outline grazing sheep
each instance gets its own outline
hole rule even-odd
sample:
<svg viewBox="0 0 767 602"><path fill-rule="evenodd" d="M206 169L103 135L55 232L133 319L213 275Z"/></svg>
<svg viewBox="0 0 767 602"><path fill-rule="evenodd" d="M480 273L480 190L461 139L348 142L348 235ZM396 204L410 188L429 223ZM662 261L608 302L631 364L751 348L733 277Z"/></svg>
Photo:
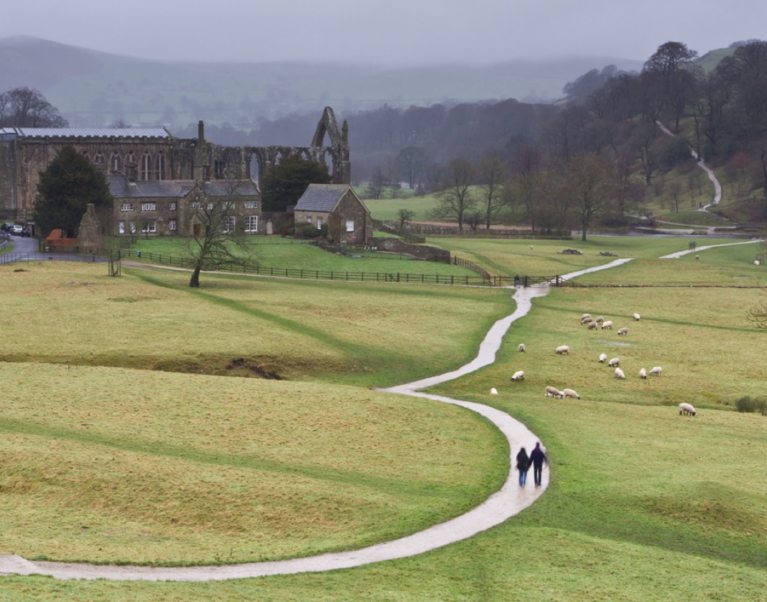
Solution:
<svg viewBox="0 0 767 602"><path fill-rule="evenodd" d="M588 330L595 330L599 329L600 324L595 321L590 321L587 326Z"/></svg>
<svg viewBox="0 0 767 602"><path fill-rule="evenodd" d="M695 408L691 404L684 402L678 404L679 411L679 415L687 415L696 416L696 412Z"/></svg>
<svg viewBox="0 0 767 602"><path fill-rule="evenodd" d="M545 386L545 397L553 397L561 399L564 398L564 393L555 387L551 386Z"/></svg>
<svg viewBox="0 0 767 602"><path fill-rule="evenodd" d="M599 363L603 363L607 361L607 356L605 353L601 353L598 358Z"/></svg>
<svg viewBox="0 0 767 602"><path fill-rule="evenodd" d="M511 378L512 381L516 382L524 380L525 373L521 370L519 370L514 373Z"/></svg>
<svg viewBox="0 0 767 602"><path fill-rule="evenodd" d="M662 372L662 367L658 366L654 366L649 372L649 375L656 376L660 376Z"/></svg>
<svg viewBox="0 0 767 602"><path fill-rule="evenodd" d="M639 321L641 317L639 313L634 313L633 312L632 317L634 321Z"/></svg>
<svg viewBox="0 0 767 602"><path fill-rule="evenodd" d="M593 320L592 316L589 314L583 314L580 319L580 324L582 325L587 323Z"/></svg>
<svg viewBox="0 0 767 602"><path fill-rule="evenodd" d="M647 379L647 371L644 367L640 369L638 374L641 379Z"/></svg>
<svg viewBox="0 0 767 602"><path fill-rule="evenodd" d="M518 346L518 351L520 352L524 352L526 351L526 347L524 343L520 343Z"/></svg>
<svg viewBox="0 0 767 602"><path fill-rule="evenodd" d="M602 329L612 329L613 325L613 323L611 320L607 320L602 323Z"/></svg>
<svg viewBox="0 0 767 602"><path fill-rule="evenodd" d="M620 379L626 379L625 374L621 368L620 367L616 367L614 372L615 378Z"/></svg>
<svg viewBox="0 0 767 602"><path fill-rule="evenodd" d="M563 393L564 398L570 398L581 399L580 395L574 390L572 389L566 388L561 391L562 395Z"/></svg>
<svg viewBox="0 0 767 602"><path fill-rule="evenodd" d="M626 336L628 333L628 328L624 327L619 329L618 330L617 332L618 336Z"/></svg>
<svg viewBox="0 0 767 602"><path fill-rule="evenodd" d="M568 345L561 345L557 347L556 346L555 352L556 354L565 355L569 354L570 349Z"/></svg>
<svg viewBox="0 0 767 602"><path fill-rule="evenodd" d="M605 320L603 316L599 316L595 318L594 321L600 324L602 324Z"/></svg>
<svg viewBox="0 0 767 602"><path fill-rule="evenodd" d="M614 357L609 360L608 365L610 367L618 367L620 364L620 360L618 357Z"/></svg>
<svg viewBox="0 0 767 602"><path fill-rule="evenodd" d="M494 387L490 389L490 394L493 395L497 395L498 393L497 389Z"/></svg>

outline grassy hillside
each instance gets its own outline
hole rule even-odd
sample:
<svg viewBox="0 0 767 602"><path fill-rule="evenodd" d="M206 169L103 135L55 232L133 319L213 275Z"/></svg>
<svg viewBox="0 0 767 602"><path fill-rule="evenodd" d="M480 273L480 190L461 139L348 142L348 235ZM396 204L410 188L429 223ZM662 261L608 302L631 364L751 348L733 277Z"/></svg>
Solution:
<svg viewBox="0 0 767 602"><path fill-rule="evenodd" d="M213 583L63 582L37 577L2 577L0 597L17 600L93 599L172 600L338 600L467 600L761 600L767 584L767 481L763 468L767 437L767 417L733 411L738 396L764 396L763 334L746 319L745 310L764 299L767 275L751 261L758 245L722 247L677 260L654 259L687 246L687 238L600 237L583 246L584 256L557 256L558 241L509 241L449 239L497 266L555 266L560 259L589 266L601 250L639 258L625 266L582 278L590 287L558 288L534 302L532 312L511 328L494 365L436 389L440 393L493 405L524 421L542 440L551 461L551 485L537 503L506 523L463 542L412 558L341 571ZM450 514L493 485L509 452L483 422L420 400L381 395L359 387L182 375L101 367L93 355L93 366L67 368L43 363L0 364L3 381L0 503L9 526L0 536L6 552L53 549L64 555L109 558L112 553L195 562L212 554L217 562L256 554L279 555L376 539L429 520L430 513ZM176 286L175 276L143 272L101 282L98 266L44 266L2 273L8 347L26 347L39 363L48 351L85 357L101 348L186 350L184 337L230 351L268 342L284 355L300 344L315 353L382 358L359 383L369 384L460 363L492 318L507 313L507 303L474 289L395 288L340 285L299 288L290 283L218 278L199 296ZM577 320L586 310L630 328L627 338L612 331L589 332ZM595 359L601 350L620 357L628 378L621 381ZM575 387L582 400L558 400L543 397L545 384ZM306 377L332 384L344 380L331 368L320 366ZM663 365L663 376L645 381L636 376L640 366ZM700 410L696 417L679 417L675 403L689 400ZM570 356L557 356L552 349L563 342L572 346ZM342 298L352 313L334 322ZM142 320L168 336L146 336ZM88 324L94 336L87 338L70 324ZM509 374L524 368L524 382L510 383ZM175 491L200 495L179 503ZM120 339L123 321L136 336ZM104 304L113 313L108 321L97 309ZM644 287L614 286L642 279ZM280 316L266 323L258 312ZM304 328L310 340L293 338ZM388 355L407 355L401 365ZM388 337L387 328L408 336Z"/></svg>
<svg viewBox="0 0 767 602"><path fill-rule="evenodd" d="M638 61L601 57L540 61L517 61L479 66L463 65L441 65L407 68L388 68L345 64L276 63L178 63L142 60L30 38L7 38L0 41L0 91L17 86L37 86L74 126L106 125L121 117L133 124L184 126L202 119L214 124L228 123L240 129L253 129L260 119L297 112L317 111L318 119L323 106L332 105L338 112L377 108L385 104L392 106L428 105L448 101L460 102L514 97L521 98L553 99L560 97L562 86L590 69L612 63L628 69L636 68ZM260 142L279 145L280 139ZM313 132L306 132L307 143Z"/></svg>

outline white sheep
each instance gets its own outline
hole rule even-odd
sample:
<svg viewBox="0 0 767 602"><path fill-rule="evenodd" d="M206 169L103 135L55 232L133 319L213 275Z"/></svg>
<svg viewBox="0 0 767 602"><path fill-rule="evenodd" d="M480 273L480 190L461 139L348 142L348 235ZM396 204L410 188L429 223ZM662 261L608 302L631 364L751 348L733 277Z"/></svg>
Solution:
<svg viewBox="0 0 767 602"><path fill-rule="evenodd" d="M594 321L600 324L602 324L605 320L603 316L599 316L595 318Z"/></svg>
<svg viewBox="0 0 767 602"><path fill-rule="evenodd" d="M602 323L602 329L612 329L613 325L613 323L611 320L607 320Z"/></svg>
<svg viewBox="0 0 767 602"><path fill-rule="evenodd" d="M635 313L632 314L632 317L634 321L639 321L641 317L640 314L635 312Z"/></svg>
<svg viewBox="0 0 767 602"><path fill-rule="evenodd" d="M597 330L599 327L599 323L595 321L590 321L587 326L588 330Z"/></svg>
<svg viewBox="0 0 767 602"><path fill-rule="evenodd" d="M615 378L620 379L626 379L625 374L623 370L619 367L616 367L614 372Z"/></svg>
<svg viewBox="0 0 767 602"><path fill-rule="evenodd" d="M518 346L518 351L520 352L524 352L526 351L526 347L524 343L520 343Z"/></svg>
<svg viewBox="0 0 767 602"><path fill-rule="evenodd" d="M607 360L607 355L604 353L600 353L598 360L601 363L605 363Z"/></svg>
<svg viewBox="0 0 767 602"><path fill-rule="evenodd" d="M581 399L580 395L574 390L572 389L566 388L561 391L564 397L566 398L570 398Z"/></svg>
<svg viewBox="0 0 767 602"><path fill-rule="evenodd" d="M644 367L640 369L638 374L641 379L647 379L647 371Z"/></svg>
<svg viewBox="0 0 767 602"><path fill-rule="evenodd" d="M649 375L654 376L660 376L662 372L662 367L658 366L654 366L649 372Z"/></svg>
<svg viewBox="0 0 767 602"><path fill-rule="evenodd" d="M628 328L624 327L619 329L618 328L617 335L620 336L625 336L629 333Z"/></svg>
<svg viewBox="0 0 767 602"><path fill-rule="evenodd" d="M570 349L568 345L561 345L557 347L556 346L555 352L556 354L565 355L569 354Z"/></svg>
<svg viewBox="0 0 767 602"><path fill-rule="evenodd" d="M516 382L524 380L525 375L524 371L520 370L514 373L511 378L512 381Z"/></svg>
<svg viewBox="0 0 767 602"><path fill-rule="evenodd" d="M610 367L618 367L620 364L620 360L618 357L614 357L609 360L608 365Z"/></svg>
<svg viewBox="0 0 767 602"><path fill-rule="evenodd" d="M693 405L689 403L683 402L678 404L679 415L687 415L696 416L696 411Z"/></svg>
<svg viewBox="0 0 767 602"><path fill-rule="evenodd" d="M494 387L490 389L490 394L493 395L497 395L498 393L497 389Z"/></svg>
<svg viewBox="0 0 767 602"><path fill-rule="evenodd" d="M564 393L555 387L547 385L545 388L545 396L547 397L564 398Z"/></svg>
<svg viewBox="0 0 767 602"><path fill-rule="evenodd" d="M580 317L580 324L582 325L586 323L587 322L592 320L592 318L591 314L585 313Z"/></svg>

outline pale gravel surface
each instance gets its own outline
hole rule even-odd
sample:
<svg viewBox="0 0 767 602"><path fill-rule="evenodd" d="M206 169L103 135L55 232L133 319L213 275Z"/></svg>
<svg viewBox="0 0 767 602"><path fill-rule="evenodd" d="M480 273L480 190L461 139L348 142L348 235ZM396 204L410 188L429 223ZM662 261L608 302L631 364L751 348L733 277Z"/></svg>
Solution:
<svg viewBox="0 0 767 602"><path fill-rule="evenodd" d="M694 249L683 250L660 257L660 259L674 259L691 254L696 253L713 248L759 243L760 242L764 242L764 239L752 239L752 240L730 243L724 243L697 247Z"/></svg>
<svg viewBox="0 0 767 602"><path fill-rule="evenodd" d="M184 567L153 567L126 565L122 566L40 561L32 562L18 556L0 556L0 575L45 575L60 579L88 579L170 581L211 581L310 572L320 572L348 568L417 555L470 537L505 521L533 503L546 489L549 479L548 467L544 470L542 487L536 488L530 483L525 489L517 486L513 460L521 445L531 450L538 438L522 424L504 412L483 404L424 393L418 390L457 378L493 363L504 336L513 322L527 314L531 307L533 298L546 295L549 289L548 284L527 288L517 288L514 295L517 305L515 312L495 323L481 343L477 358L456 371L383 390L391 393L404 394L463 407L486 417L501 431L508 441L510 452L510 470L501 489L467 513L409 536L356 550L287 560L216 566ZM574 272L561 277L566 280L585 274L622 265L632 259L618 259L607 264Z"/></svg>

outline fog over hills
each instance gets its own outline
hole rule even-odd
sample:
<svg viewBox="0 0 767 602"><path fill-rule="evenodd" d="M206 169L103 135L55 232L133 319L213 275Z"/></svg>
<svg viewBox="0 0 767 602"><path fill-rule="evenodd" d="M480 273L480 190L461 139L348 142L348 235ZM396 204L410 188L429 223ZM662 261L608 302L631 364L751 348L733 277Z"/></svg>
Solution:
<svg viewBox="0 0 767 602"><path fill-rule="evenodd" d="M340 112L373 109L386 104L397 107L420 106L512 98L527 101L553 101L560 97L563 85L589 70L613 63L623 70L639 70L643 61L606 57L575 57L537 61L519 60L487 64L450 64L390 68L337 63L273 62L212 63L155 61L111 54L30 37L0 38L0 91L19 86L38 88L74 127L108 125L119 119L134 125L165 125L171 128L186 126L200 119L212 124L230 124L235 127L252 128L260 121L295 113L320 112L323 106L331 105Z"/></svg>

